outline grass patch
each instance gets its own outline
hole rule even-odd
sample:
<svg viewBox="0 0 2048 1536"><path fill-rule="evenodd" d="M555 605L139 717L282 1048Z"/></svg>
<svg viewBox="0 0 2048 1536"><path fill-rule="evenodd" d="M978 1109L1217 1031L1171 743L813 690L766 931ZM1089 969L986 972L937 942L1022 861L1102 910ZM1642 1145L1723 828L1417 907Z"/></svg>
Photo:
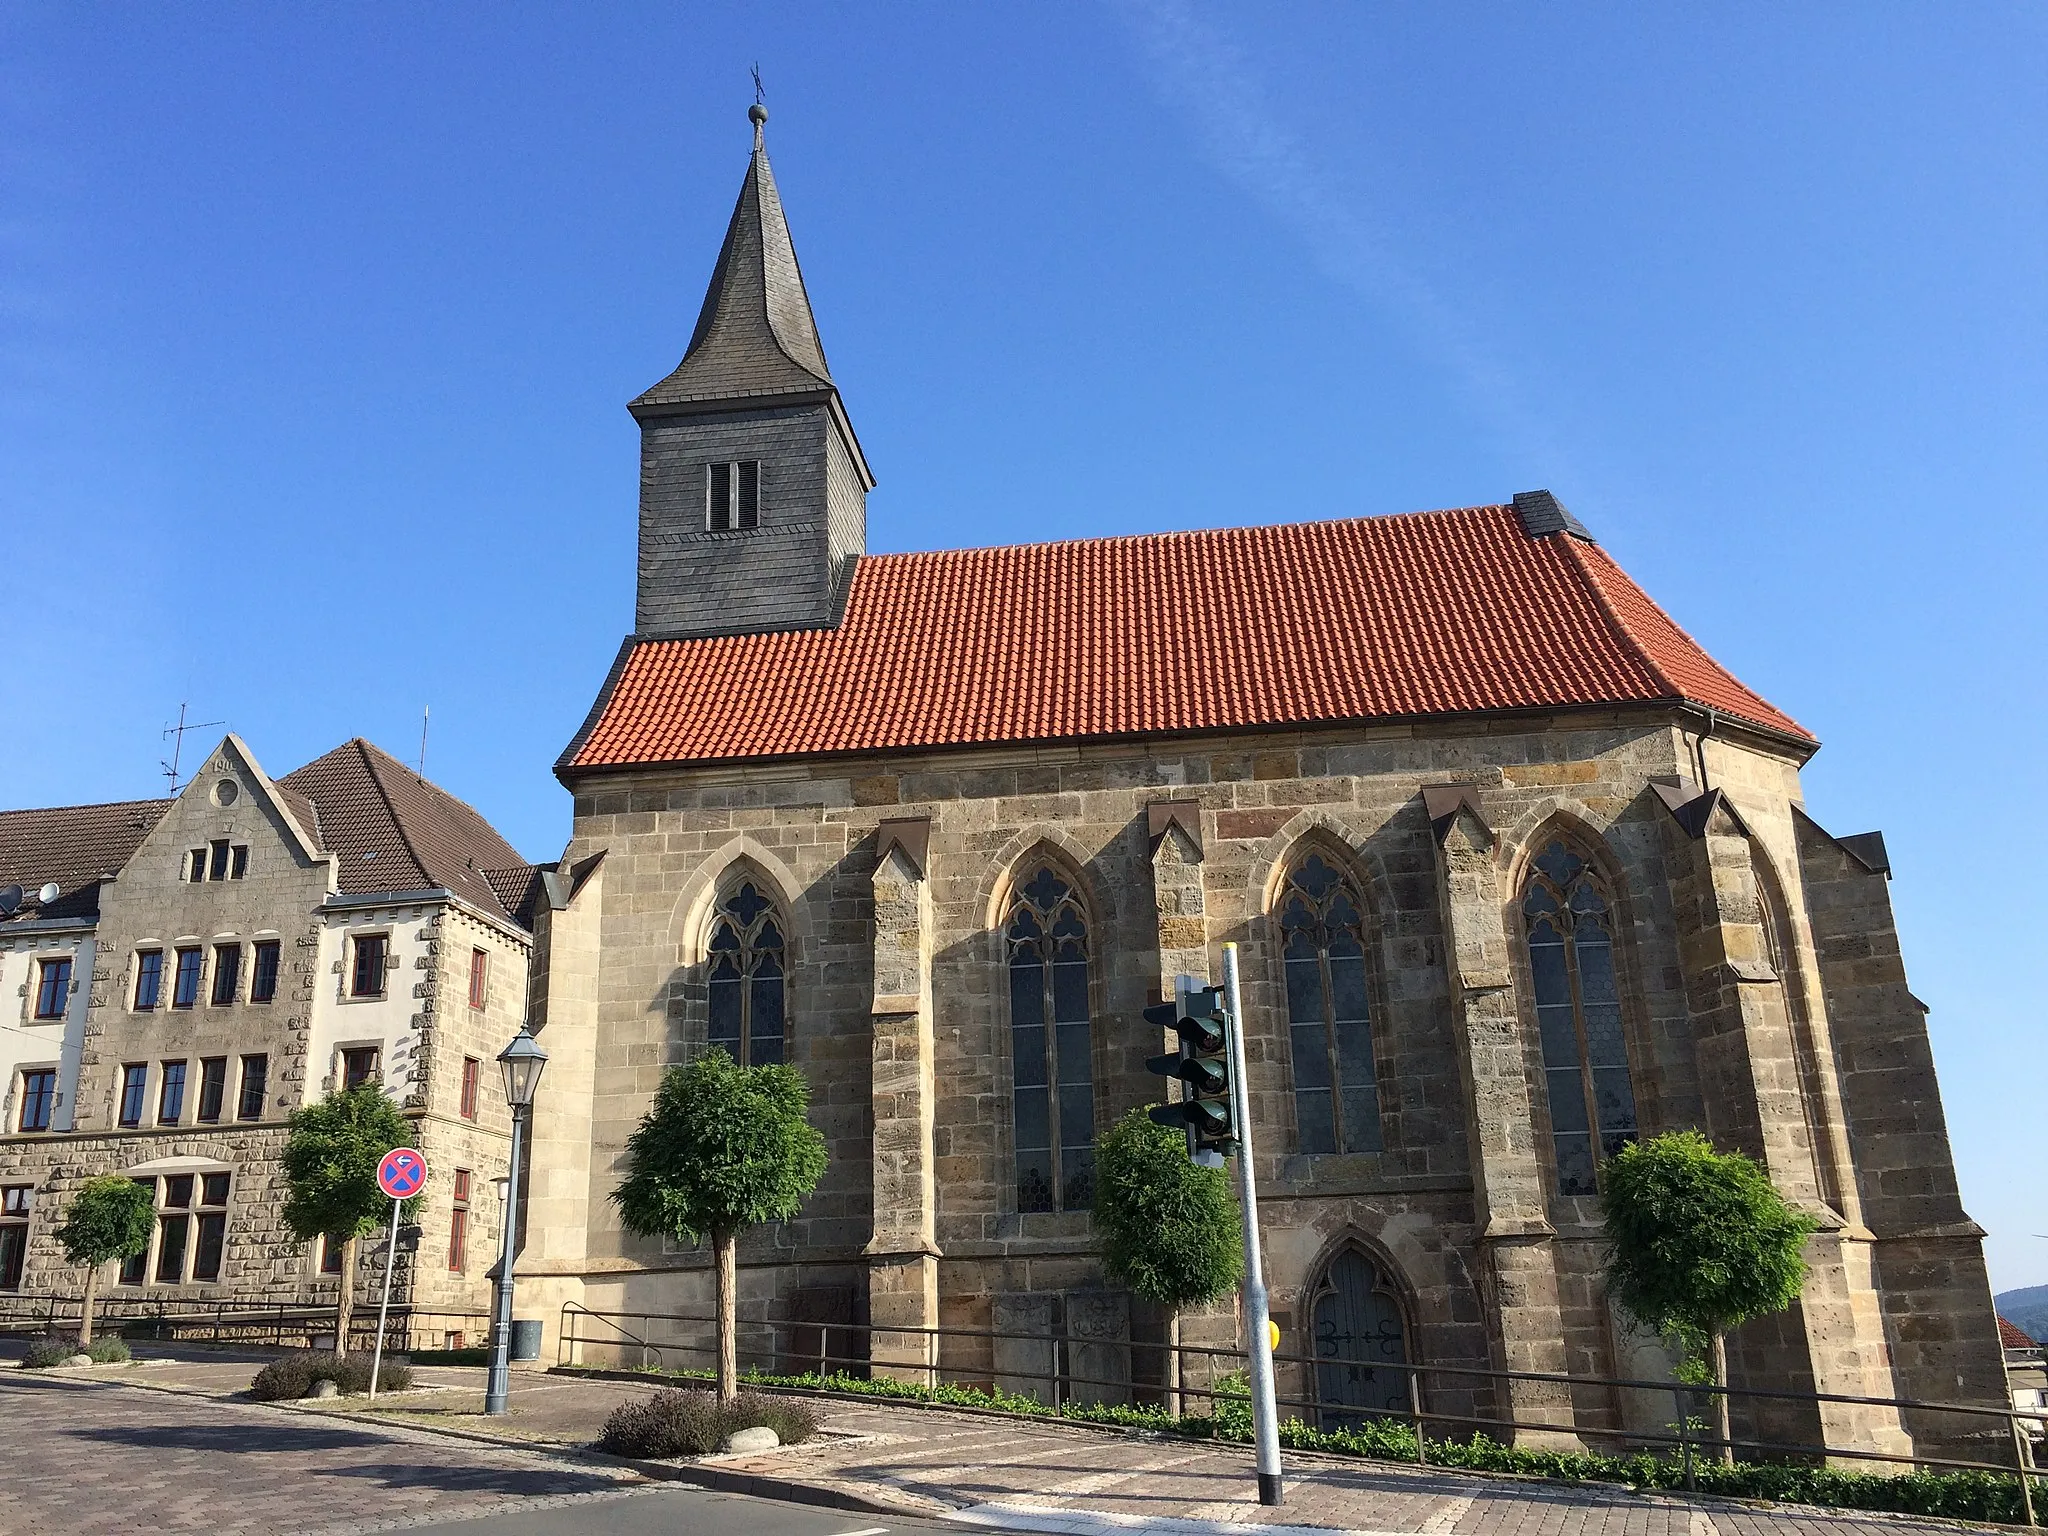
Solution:
<svg viewBox="0 0 2048 1536"><path fill-rule="evenodd" d="M1746 1462L1730 1466L1694 1458L1693 1483L1699 1492L1729 1497L2011 1524L2025 1522L2020 1480L2016 1474L1972 1471L1865 1473L1816 1466ZM1241 1371L1217 1380L1215 1412L1176 1418L1157 1408L1067 1403L1053 1408L1031 1397L950 1384L931 1387L884 1378L871 1379L842 1373L781 1375L750 1371L742 1379L751 1384L988 1410L1027 1416L1143 1429L1189 1437L1248 1442L1253 1438L1252 1411ZM1514 1447L1477 1432L1467 1439L1426 1437L1426 1460L1439 1467L1664 1490L1684 1490L1687 1474L1682 1458L1645 1451L1623 1455L1553 1452ZM1402 1420L1373 1421L1357 1429L1326 1431L1294 1418L1280 1425L1280 1441L1288 1448L1415 1464L1417 1457L1416 1432ZM644 1369L647 1374L694 1380L709 1379L709 1372ZM2032 1478L2036 1509L2048 1509L2048 1477Z"/></svg>

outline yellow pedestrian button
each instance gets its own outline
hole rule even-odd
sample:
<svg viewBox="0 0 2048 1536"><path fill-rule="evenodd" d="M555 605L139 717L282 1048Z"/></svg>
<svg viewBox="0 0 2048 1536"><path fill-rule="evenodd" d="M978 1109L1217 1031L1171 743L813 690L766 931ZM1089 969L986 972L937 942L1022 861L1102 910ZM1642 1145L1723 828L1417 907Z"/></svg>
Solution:
<svg viewBox="0 0 2048 1536"><path fill-rule="evenodd" d="M1277 1351L1280 1345L1281 1331L1277 1322L1269 1319L1269 1336L1271 1349Z"/></svg>

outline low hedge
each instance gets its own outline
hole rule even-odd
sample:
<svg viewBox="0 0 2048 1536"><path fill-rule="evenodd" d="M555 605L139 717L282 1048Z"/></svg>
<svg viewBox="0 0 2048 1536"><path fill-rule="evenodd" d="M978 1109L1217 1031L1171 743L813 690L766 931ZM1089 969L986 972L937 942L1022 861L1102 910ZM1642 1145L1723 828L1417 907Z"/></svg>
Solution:
<svg viewBox="0 0 2048 1536"><path fill-rule="evenodd" d="M805 1401L741 1391L730 1404L721 1405L712 1391L669 1389L643 1401L621 1405L607 1417L597 1447L616 1455L653 1459L717 1452L729 1435L741 1429L764 1426L774 1429L783 1444L797 1444L814 1436L818 1425L818 1411Z"/></svg>
<svg viewBox="0 0 2048 1536"><path fill-rule="evenodd" d="M1732 1466L1694 1457L1693 1486L1698 1492L1727 1497L2003 1523L2025 1522L2020 1482L2015 1474L1984 1471L1865 1473L1814 1465L1740 1462ZM1175 1418L1158 1408L1066 1403L1054 1409L1031 1397L947 1384L930 1387L883 1378L862 1378L841 1373L788 1375L748 1372L743 1379L753 1384L973 1408L1241 1442L1252 1440L1252 1413L1240 1381L1220 1379L1215 1413ZM1620 1484L1639 1489L1680 1490L1688 1485L1683 1459L1640 1452L1624 1455L1552 1452L1509 1446L1477 1432L1467 1440L1426 1438L1426 1460L1440 1467L1540 1477L1558 1481ZM1278 1427L1283 1447L1415 1464L1416 1438L1412 1426L1396 1418L1369 1422L1356 1430L1324 1430L1291 1418ZM2048 1510L2048 1477L2033 1478L2036 1511ZM653 1372L701 1380L708 1372Z"/></svg>
<svg viewBox="0 0 2048 1536"><path fill-rule="evenodd" d="M489 1366L492 1362L492 1351L488 1348L480 1346L455 1349L425 1350L412 1350L408 1357L413 1364L468 1366Z"/></svg>
<svg viewBox="0 0 2048 1536"><path fill-rule="evenodd" d="M46 1368L59 1365L81 1351L76 1335L45 1335L29 1343L22 1363L29 1368ZM130 1350L121 1337L115 1334L97 1336L84 1350L95 1364L121 1363L132 1359Z"/></svg>
<svg viewBox="0 0 2048 1536"><path fill-rule="evenodd" d="M344 1395L368 1392L374 1358L370 1352L333 1353L302 1350L286 1353L266 1365L253 1380L248 1395L260 1401L296 1400L309 1396L318 1380L333 1380ZM402 1390L412 1385L412 1371L407 1358L386 1355L377 1374L379 1392Z"/></svg>

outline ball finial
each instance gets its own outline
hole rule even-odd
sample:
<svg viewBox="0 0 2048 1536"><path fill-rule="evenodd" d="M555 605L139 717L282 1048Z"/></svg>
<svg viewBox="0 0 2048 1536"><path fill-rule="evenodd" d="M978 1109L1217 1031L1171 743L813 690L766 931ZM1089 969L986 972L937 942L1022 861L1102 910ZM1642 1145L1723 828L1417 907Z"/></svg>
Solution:
<svg viewBox="0 0 2048 1536"><path fill-rule="evenodd" d="M751 122L758 127L765 124L768 119L768 110L758 102L749 107L748 116Z"/></svg>

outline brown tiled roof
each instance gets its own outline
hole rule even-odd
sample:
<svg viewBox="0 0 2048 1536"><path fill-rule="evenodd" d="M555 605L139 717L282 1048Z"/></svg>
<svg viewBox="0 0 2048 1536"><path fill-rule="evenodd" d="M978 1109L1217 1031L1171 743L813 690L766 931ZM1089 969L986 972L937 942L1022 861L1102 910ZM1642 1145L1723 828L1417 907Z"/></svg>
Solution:
<svg viewBox="0 0 2048 1536"><path fill-rule="evenodd" d="M523 859L476 810L368 742L357 737L279 780L280 788L311 803L322 847L338 856L338 889L350 893L444 887L488 912L513 916L484 871L522 866Z"/></svg>
<svg viewBox="0 0 2048 1536"><path fill-rule="evenodd" d="M21 884L27 893L14 919L96 916L99 878L117 873L173 802L166 800L133 801L0 812L0 887ZM45 908L35 899L42 886L52 881L60 886L61 895Z"/></svg>
<svg viewBox="0 0 2048 1536"><path fill-rule="evenodd" d="M2002 1349L2012 1349L2029 1350L2037 1347L2037 1342L2023 1330L2001 1315L1997 1320Z"/></svg>
<svg viewBox="0 0 2048 1536"><path fill-rule="evenodd" d="M487 869L483 873L506 912L525 927L532 928L534 905L540 893L542 869L552 866L523 865L508 869Z"/></svg>
<svg viewBox="0 0 2048 1536"><path fill-rule="evenodd" d="M1811 745L1811 735L1720 667L1591 541L1564 531L1535 536L1507 505L1443 512L860 559L839 628L631 644L558 772L640 765L1295 726L1507 710L1686 701Z"/></svg>

